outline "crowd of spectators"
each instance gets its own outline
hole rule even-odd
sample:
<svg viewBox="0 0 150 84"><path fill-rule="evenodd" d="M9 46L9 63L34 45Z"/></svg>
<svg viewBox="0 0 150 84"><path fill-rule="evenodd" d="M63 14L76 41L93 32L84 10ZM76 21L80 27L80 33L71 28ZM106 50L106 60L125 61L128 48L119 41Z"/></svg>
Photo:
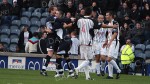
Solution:
<svg viewBox="0 0 150 84"><path fill-rule="evenodd" d="M13 4L8 3L8 1L6 0L2 0L1 4L0 5L0 25L2 25L6 23L8 24L12 22L11 21L19 19L23 9L26 9L26 11L29 7L40 8L44 10L44 9L48 8L48 10L50 10L51 6L55 6L64 13L64 17L68 18L74 23L73 28L77 29L76 25L76 21L80 18L84 16L84 12L86 11L83 9L90 6L93 9L92 16L95 19L97 19L98 15L101 14L105 15L105 12L110 10L114 12L115 14L115 19L119 22L120 26L120 41L121 45L124 45L126 40L126 38L131 38L131 40L134 45L147 42L150 40L150 0L87 0L89 1L85 0L13 0ZM26 29L29 26L25 26L25 27L21 33L19 39L19 48L22 50L24 50L26 44L28 39L32 37L32 33ZM50 15L54 15L56 14L51 11L49 11L50 13ZM25 34L26 38L27 39L23 39ZM47 20L49 20L49 17L47 17ZM23 52L25 51L21 51L19 52ZM46 23L45 26L47 26Z"/></svg>

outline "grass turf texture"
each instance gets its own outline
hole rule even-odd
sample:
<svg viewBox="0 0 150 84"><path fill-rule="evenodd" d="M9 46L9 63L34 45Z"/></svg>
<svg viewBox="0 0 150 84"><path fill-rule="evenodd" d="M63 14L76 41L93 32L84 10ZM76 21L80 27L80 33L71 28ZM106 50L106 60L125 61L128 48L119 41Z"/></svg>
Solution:
<svg viewBox="0 0 150 84"><path fill-rule="evenodd" d="M80 73L79 78L77 79L63 77L61 78L54 78L55 72L48 72L48 75L50 76L44 77L46 76L42 76L38 73L41 71L25 70L16 70L4 69L0 69L0 84L150 84L150 77L138 76L122 75L121 74L121 78L117 80L118 79L106 79L105 80L106 76L102 77L97 77L96 74L91 74L92 78L94 78L94 80L90 80L90 81L85 80L85 78L84 73ZM67 75L67 73L64 74ZM114 76L115 78L115 75Z"/></svg>

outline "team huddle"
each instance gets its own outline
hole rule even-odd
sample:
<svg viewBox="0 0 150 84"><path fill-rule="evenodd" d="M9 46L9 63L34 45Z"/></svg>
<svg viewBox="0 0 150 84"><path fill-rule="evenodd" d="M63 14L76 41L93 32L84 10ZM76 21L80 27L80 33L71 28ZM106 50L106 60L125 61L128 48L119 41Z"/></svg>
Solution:
<svg viewBox="0 0 150 84"><path fill-rule="evenodd" d="M92 19L91 15L92 11L91 8L86 8L85 11L85 16L81 18L77 21L77 26L79 29L79 41L78 38L76 36L76 32L74 31L73 30L70 34L71 39L69 39L69 35L67 35L67 33L65 37L61 36L65 34L63 32L63 34L59 33L64 31L61 29L60 28L62 27L57 28L55 27L58 37L60 41L57 45L56 54L56 75L53 77L60 77L64 75L64 73L62 65L62 56L64 56L64 58L66 61L68 67L69 73L68 77L73 77L77 79L79 74L78 75L78 71L81 69L84 69L85 75L86 76L85 79L88 80L93 80L90 76L90 66L91 62L95 57L96 62L96 66L95 67L97 76L101 76L100 75L104 76L105 75L105 71L106 60L108 63L108 74L107 79L113 79L113 68L115 68L117 72L116 77L117 80L118 78L119 80L121 71L119 68L115 60L118 58L119 44L119 26L118 22L114 20L114 16L112 12L110 11L106 12L106 16L105 17L103 15L99 15L97 20ZM44 64L40 73L45 76L47 76L46 70L46 66L47 68L49 62L55 51L56 43L55 44L50 44L47 48L48 53L46 57L46 61ZM84 60L78 67L74 68L69 57L70 54L78 54L78 46L79 48L81 59L85 59ZM66 23L62 26L66 29L71 25L73 24L69 23ZM104 18L107 20L107 24L105 21L104 23ZM61 15L61 12L57 11L59 12L57 13ZM57 20L55 20L54 26L55 24ZM59 16L55 16L58 18L59 18ZM70 45L71 43L71 47Z"/></svg>

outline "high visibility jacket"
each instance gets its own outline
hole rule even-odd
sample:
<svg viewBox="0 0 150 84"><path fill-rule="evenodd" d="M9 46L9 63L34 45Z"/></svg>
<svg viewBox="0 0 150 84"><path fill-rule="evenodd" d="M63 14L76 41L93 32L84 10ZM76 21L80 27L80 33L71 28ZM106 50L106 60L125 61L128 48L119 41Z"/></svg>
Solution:
<svg viewBox="0 0 150 84"><path fill-rule="evenodd" d="M121 63L124 64L131 64L129 63L133 62L134 58L135 57L131 47L130 45L126 45L124 49L122 50L121 57Z"/></svg>

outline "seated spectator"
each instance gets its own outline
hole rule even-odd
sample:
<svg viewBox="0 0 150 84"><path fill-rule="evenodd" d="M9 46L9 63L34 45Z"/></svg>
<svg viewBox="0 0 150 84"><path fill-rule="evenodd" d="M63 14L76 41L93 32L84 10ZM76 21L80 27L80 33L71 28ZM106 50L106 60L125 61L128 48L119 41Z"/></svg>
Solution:
<svg viewBox="0 0 150 84"><path fill-rule="evenodd" d="M31 3L31 0L23 0L23 5L22 3L23 6L21 7L28 9L31 5L32 7Z"/></svg>
<svg viewBox="0 0 150 84"><path fill-rule="evenodd" d="M124 14L124 18L122 22L123 23L127 23L129 26L129 24L133 24L132 20L128 17L130 16L126 14L125 16ZM122 25L122 24L121 23L121 25Z"/></svg>
<svg viewBox="0 0 150 84"><path fill-rule="evenodd" d="M135 57L134 54L134 45L132 44L130 39L129 38L126 40L126 44L122 46L120 51L121 53L121 62L123 65L124 69L124 73L127 74L128 74L129 68L129 64L133 62Z"/></svg>
<svg viewBox="0 0 150 84"><path fill-rule="evenodd" d="M148 15L147 14L145 18L142 22L142 23L144 26L144 33L145 41L150 40L150 16Z"/></svg>
<svg viewBox="0 0 150 84"><path fill-rule="evenodd" d="M87 0L89 1L85 0L79 0L79 3L83 3L84 7L90 7L92 3L93 0Z"/></svg>
<svg viewBox="0 0 150 84"><path fill-rule="evenodd" d="M85 13L85 9L81 9L80 11L76 16L76 18L77 20L83 17L84 17Z"/></svg>
<svg viewBox="0 0 150 84"><path fill-rule="evenodd" d="M19 51L19 52L24 53L25 51L25 46L28 41L32 36L32 34L28 29L29 27L28 26L24 26L23 29L23 30L20 34L18 43Z"/></svg>
<svg viewBox="0 0 150 84"><path fill-rule="evenodd" d="M77 9L77 13L78 15L83 8L84 8L82 3L79 3Z"/></svg>
<svg viewBox="0 0 150 84"><path fill-rule="evenodd" d="M136 21L139 21L140 19L140 13L138 9L137 4L133 3L135 4L132 4L132 10L131 8L130 18L134 21L132 22Z"/></svg>
<svg viewBox="0 0 150 84"><path fill-rule="evenodd" d="M131 10L129 9L127 3L123 3L123 8L122 6L120 13L122 14L119 14L123 16L121 16L122 18L126 15L130 15Z"/></svg>
<svg viewBox="0 0 150 84"><path fill-rule="evenodd" d="M126 23L124 23L124 24L120 31L120 44L122 45L126 43L126 40L125 39L130 37L131 31L131 30L128 24Z"/></svg>
<svg viewBox="0 0 150 84"><path fill-rule="evenodd" d="M137 45L135 44L139 44L143 43L144 39L144 30L141 26L141 23L137 22L136 25L137 26L133 29L132 29L131 33L132 31L131 35L131 39L133 43L133 44Z"/></svg>
<svg viewBox="0 0 150 84"><path fill-rule="evenodd" d="M147 16L145 15L150 15L150 8L148 3L145 3L144 6L144 8L141 12L141 18L143 19Z"/></svg>
<svg viewBox="0 0 150 84"><path fill-rule="evenodd" d="M75 16L76 10L76 9L73 4L72 1L68 1L67 5L66 6L65 11L62 11L66 14L68 12L70 12L72 16Z"/></svg>
<svg viewBox="0 0 150 84"><path fill-rule="evenodd" d="M93 1L92 6L93 11L97 11L96 12L98 15L101 14L101 9L98 7L96 2L94 2Z"/></svg>
<svg viewBox="0 0 150 84"><path fill-rule="evenodd" d="M8 4L8 0L3 0L1 4L0 5L0 11L4 17L5 16L11 15L12 11L12 6L9 2Z"/></svg>
<svg viewBox="0 0 150 84"><path fill-rule="evenodd" d="M5 24L10 24L11 23L11 19L12 9L12 5L10 3L9 4L7 0L3 0L1 4L0 5L0 12L2 16L1 18L2 20L1 19L2 22L0 23Z"/></svg>
<svg viewBox="0 0 150 84"><path fill-rule="evenodd" d="M6 52L7 51L3 44L4 43L0 43L0 52Z"/></svg>
<svg viewBox="0 0 150 84"><path fill-rule="evenodd" d="M42 36L39 41L37 49L37 52L40 54L47 54L47 38L46 40L47 36L47 32L43 32L42 35Z"/></svg>
<svg viewBox="0 0 150 84"><path fill-rule="evenodd" d="M39 40L38 37L38 33L36 31L34 34L33 32L33 37L29 39L25 46L25 52L28 53L37 53L37 45Z"/></svg>

